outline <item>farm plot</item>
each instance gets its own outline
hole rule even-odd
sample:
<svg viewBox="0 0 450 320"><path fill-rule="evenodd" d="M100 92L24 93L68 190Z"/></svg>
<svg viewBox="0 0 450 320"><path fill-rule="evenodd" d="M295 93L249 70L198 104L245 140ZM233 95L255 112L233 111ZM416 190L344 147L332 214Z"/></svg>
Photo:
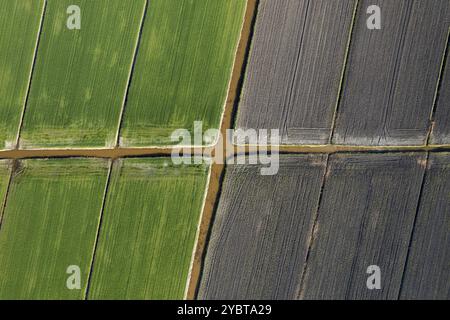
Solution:
<svg viewBox="0 0 450 320"><path fill-rule="evenodd" d="M440 299L444 300L450 298L450 235L449 231L450 223L450 154L431 154L416 223L414 231L400 299Z"/></svg>
<svg viewBox="0 0 450 320"><path fill-rule="evenodd" d="M280 129L283 144L329 144L333 116L336 106L349 37L356 0L290 0L286 1L274 0L263 0L260 4L254 37L239 110L237 126L244 129L251 128L275 128Z"/></svg>
<svg viewBox="0 0 450 320"><path fill-rule="evenodd" d="M5 149L10 149L15 147L22 112L24 107L29 81L41 18L43 13L44 1L29 0L13 1L5 0L1 2L0 19L0 129L0 150Z"/></svg>
<svg viewBox="0 0 450 320"><path fill-rule="evenodd" d="M169 159L123 159L114 163L103 219L88 299L183 299L185 290L205 192L208 170L207 166L195 166L173 167Z"/></svg>
<svg viewBox="0 0 450 320"><path fill-rule="evenodd" d="M438 144L450 144L450 79L450 57L447 57L447 61L443 72L440 89L438 97L436 111L434 117L434 125L432 134L431 139L431 143ZM450 50L450 43L449 41L447 50ZM449 24L449 33L450 31L450 22Z"/></svg>
<svg viewBox="0 0 450 320"><path fill-rule="evenodd" d="M202 121L204 130L212 128L219 128L220 119L223 112L235 54L246 5L246 0L152 0L150 4L145 23L127 103L125 108L121 140L122 146L166 146L178 143L171 140L171 134L176 129L185 129L193 131L194 121ZM206 141L205 144L210 144L215 141Z"/></svg>
<svg viewBox="0 0 450 320"><path fill-rule="evenodd" d="M280 156L280 170L276 176L260 176L260 166L232 165L228 166L223 189L206 256L204 271L201 281L199 293L199 299L295 299L299 288L302 270L305 262L315 214L317 210L322 182L325 172L326 156L320 155Z"/></svg>
<svg viewBox="0 0 450 320"><path fill-rule="evenodd" d="M103 160L70 159L58 160L23 160L14 174L6 206L0 237L0 299L80 299L84 297L100 215L109 163ZM66 273L69 266L78 266L80 270L80 290L69 290L66 282L70 275Z"/></svg>
<svg viewBox="0 0 450 320"><path fill-rule="evenodd" d="M313 241L300 298L311 299L398 299L400 287L418 202L425 166L426 158L425 154L364 154L346 155L342 154L330 156L329 165L321 202ZM367 283L369 266L379 266L382 282L379 290L368 290Z"/></svg>
<svg viewBox="0 0 450 320"><path fill-rule="evenodd" d="M74 3L70 0L48 0L40 44L38 49L36 65L31 86L30 98L26 110L20 141L20 146L24 148L87 147L102 147L115 145L119 119L127 86L141 22L145 7L145 0L125 2L120 0L99 0L95 1L83 0L76 1L81 11L81 30L70 30L66 25L68 16L66 12L68 7Z"/></svg>
<svg viewBox="0 0 450 320"><path fill-rule="evenodd" d="M342 100L339 106L333 142L338 144L361 145L421 145L425 144L430 122L429 120L435 97L443 55L450 25L450 0L421 1L399 0L361 0L359 6L354 33L350 49L347 70L343 86ZM378 5L382 10L382 21L381 30L369 30L367 26L367 16L366 9L372 5Z"/></svg>

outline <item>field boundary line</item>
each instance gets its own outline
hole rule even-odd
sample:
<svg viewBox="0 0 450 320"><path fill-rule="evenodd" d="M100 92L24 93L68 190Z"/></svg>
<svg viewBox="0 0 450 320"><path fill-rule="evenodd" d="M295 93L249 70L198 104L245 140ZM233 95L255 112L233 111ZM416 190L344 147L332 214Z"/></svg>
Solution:
<svg viewBox="0 0 450 320"><path fill-rule="evenodd" d="M4 216L6 208L8 195L9 195L15 170L16 170L17 166L17 160L13 160L11 161L11 165L10 172L8 182L4 197L2 200L0 210L0 232L1 232L3 225Z"/></svg>
<svg viewBox="0 0 450 320"><path fill-rule="evenodd" d="M43 0L43 6L36 39L33 57L30 69L30 72L28 80L28 84L27 88L24 102L17 131L17 134L15 144L15 150L19 149L20 138L21 130L22 132L23 123L29 99L34 72L37 59L38 50L42 34L43 26L48 3L47 0Z"/></svg>
<svg viewBox="0 0 450 320"><path fill-rule="evenodd" d="M84 294L83 300L87 300L88 298L92 277L94 266L98 245L100 233L102 227L103 219L107 197L110 185L110 183L114 162L114 161L110 160L109 167L102 200L102 205L100 210L98 223L95 240L93 249L90 263L90 267L88 277Z"/></svg>
<svg viewBox="0 0 450 320"><path fill-rule="evenodd" d="M331 125L331 128L329 140L329 144L332 144L333 139L337 121L338 117L339 107L341 103L343 94L345 78L347 71L351 46L354 35L354 31L356 24L356 22L360 0L356 0L352 18L348 39L346 50L344 57L343 65L342 70L337 97Z"/></svg>
<svg viewBox="0 0 450 320"><path fill-rule="evenodd" d="M304 289L304 285L305 279L307 272L310 255L315 239L316 241L317 225L319 217L319 213L322 203L324 190L327 178L329 174L330 166L329 168L330 160L330 155L327 155L325 163L325 168L320 189L319 197L318 197L316 209L314 213L313 222L312 226L310 230L310 236L308 240L308 243L306 255L303 265L301 274L300 275L300 281L298 285L297 291L294 299L302 299Z"/></svg>
<svg viewBox="0 0 450 320"><path fill-rule="evenodd" d="M201 223L203 219L203 215L205 211L208 195L209 186L211 181L211 175L213 166L211 164L208 171L208 175L205 187L201 209L201 211L198 219L194 245L192 248L191 259L186 283L185 287L185 291L183 297L184 301L188 299L189 290L191 281L192 273L194 266L195 257L201 231Z"/></svg>
<svg viewBox="0 0 450 320"><path fill-rule="evenodd" d="M145 0L145 2L142 14L138 33L137 34L133 56L131 61L128 79L124 94L119 117L116 135L114 143L117 148L120 144L120 137L126 105L127 104L129 92L135 68L138 53L142 37L143 30L148 10L150 0Z"/></svg>
<svg viewBox="0 0 450 320"><path fill-rule="evenodd" d="M232 118L234 103L236 100L236 91L239 84L242 72L239 72L238 78L236 69L239 69L239 63L245 64L246 55L245 52L250 41L248 37L245 42L246 24L248 19L247 14L249 14L249 10L252 11L252 4L255 8L260 0L246 0L246 5L243 11L242 22L239 34L235 47L232 66L229 71L230 77L227 86L227 93L225 97L225 100L222 106L222 112L219 120L220 126L220 131L223 135L223 131L230 127L232 123L226 124L228 122L232 122L231 116ZM220 141L220 137L217 137L215 142L210 147L217 145ZM234 99L229 98L232 97L233 87L236 87Z"/></svg>
<svg viewBox="0 0 450 320"><path fill-rule="evenodd" d="M220 123L220 131L223 139L218 138L212 147L201 148L203 152L205 150L213 151L219 143L225 143L224 139L228 139L226 134L226 130L232 128L243 85L243 80L251 46L251 42L260 0L247 0L243 15L243 19L240 34L237 45L226 98ZM225 165L221 164L211 164L211 177L208 187L205 191L206 197L204 211L199 226L200 230L197 245L194 249L194 258L191 276L189 282L186 294L186 299L194 299L196 298L202 274L208 239L217 206L219 200L225 172ZM224 154L224 161L228 155Z"/></svg>
<svg viewBox="0 0 450 320"><path fill-rule="evenodd" d="M449 52L450 48L450 26L448 32L441 63L435 94L433 102L432 109L430 113L429 122L429 126L426 139L426 145L429 145L431 140L434 127L434 121L435 115L437 108L437 103L438 105L440 91L442 87L443 77L444 71L448 57Z"/></svg>
<svg viewBox="0 0 450 320"><path fill-rule="evenodd" d="M417 201L417 205L409 239L408 243L407 252L404 263L403 270L401 278L400 285L398 292L397 300L400 300L401 295L403 288L404 280L406 271L408 264L409 259L411 250L411 246L414 238L414 234L416 229L417 220L418 218L422 200L423 200L423 194L424 190L429 167L430 159L430 153L427 153L426 157L425 166L419 193Z"/></svg>
<svg viewBox="0 0 450 320"><path fill-rule="evenodd" d="M144 157L171 157L173 151L178 149L179 147L162 148L158 147L138 148L120 148L80 149L33 149L11 150L4 150L0 151L0 159L11 159L15 160L26 159L66 158L99 158L112 159ZM331 153L370 152L450 152L450 144L440 145L425 145L385 146L369 146L335 145L329 144L327 145L282 145L268 146L268 150L277 148L280 154L312 153L333 154ZM191 155L203 153L213 154L214 150L217 145L210 147L201 147L187 146L183 149L189 149ZM246 145L240 146L236 145L233 152L225 157L235 156L241 153L240 147L245 147L244 153L249 153L251 148L258 147L254 145Z"/></svg>
<svg viewBox="0 0 450 320"><path fill-rule="evenodd" d="M443 145L387 145L380 146L374 145L350 145L330 144L325 145L278 145L268 146L269 150L274 148L278 149L280 153L322 153L326 154L337 153L362 152L411 152L418 151L416 152L450 151L450 145L447 144ZM258 147L258 145L244 145L247 153L251 147Z"/></svg>

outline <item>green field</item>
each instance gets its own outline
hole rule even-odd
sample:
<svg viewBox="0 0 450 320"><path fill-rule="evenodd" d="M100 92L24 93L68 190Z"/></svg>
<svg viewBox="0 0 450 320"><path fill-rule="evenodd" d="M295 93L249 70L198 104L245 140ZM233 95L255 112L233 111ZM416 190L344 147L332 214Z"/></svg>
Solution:
<svg viewBox="0 0 450 320"><path fill-rule="evenodd" d="M30 96L25 115L20 145L24 148L91 147L102 147L114 145L124 98L145 5L145 0L124 1L120 0L48 0L47 8L31 88ZM70 30L65 26L68 16L66 12L68 7L76 3L81 9L81 30Z"/></svg>
<svg viewBox="0 0 450 320"><path fill-rule="evenodd" d="M90 290L88 299L183 299L191 259L194 246L196 232L203 201L208 171L207 166L172 167L170 159L126 159L115 162L113 169L103 220Z"/></svg>
<svg viewBox="0 0 450 320"><path fill-rule="evenodd" d="M122 146L172 145L170 137L173 130L180 128L192 130L195 120L203 121L203 129L218 128L224 105L246 4L246 0L152 0L149 5L128 100L125 110L121 141Z"/></svg>
<svg viewBox="0 0 450 320"><path fill-rule="evenodd" d="M10 176L10 169L11 165L10 161L6 160L0 160L0 221L1 219L3 202L5 198L5 195L7 188Z"/></svg>
<svg viewBox="0 0 450 320"><path fill-rule="evenodd" d="M77 159L57 160L24 160L14 175L8 196L2 228L0 234L0 299L79 299L84 297L99 220L109 163L105 160ZM69 276L66 272L69 265L78 265L81 270L81 290L68 290L65 282Z"/></svg>
<svg viewBox="0 0 450 320"><path fill-rule="evenodd" d="M43 10L43 1L35 0L22 0L18 1L4 0L0 0L0 150L5 149L10 149L15 147L21 116L25 101L37 38L40 22Z"/></svg>

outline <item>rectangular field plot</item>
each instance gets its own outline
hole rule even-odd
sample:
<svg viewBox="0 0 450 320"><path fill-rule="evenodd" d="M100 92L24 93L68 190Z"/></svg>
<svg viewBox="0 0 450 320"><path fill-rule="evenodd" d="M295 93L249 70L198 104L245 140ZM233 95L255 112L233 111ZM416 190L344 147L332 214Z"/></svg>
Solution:
<svg viewBox="0 0 450 320"><path fill-rule="evenodd" d="M91 147L115 146L118 126L140 27L145 7L145 0L138 0L127 2L119 0L80 0L76 2L81 11L81 30L71 30L66 26L69 15L66 13L70 5L75 3L71 0L48 0L41 38L37 54L37 59L19 145L24 148Z"/></svg>
<svg viewBox="0 0 450 320"><path fill-rule="evenodd" d="M29 80L33 62L41 18L43 14L44 4L44 0L27 0L13 1L1 0L0 21L0 130L0 150L5 149L10 149L15 147L19 126L28 88Z"/></svg>
<svg viewBox="0 0 450 320"><path fill-rule="evenodd" d="M425 166L426 158L425 154L363 154L347 155L343 154L330 156L329 165L316 225L314 232L315 236L311 249L300 298L309 299L398 299L399 292L411 234L413 227ZM370 274L367 273L369 266L378 266L380 270L381 290L369 290L367 283Z"/></svg>
<svg viewBox="0 0 450 320"><path fill-rule="evenodd" d="M251 53L239 109L237 127L242 128L280 129L283 144L326 144L330 141L332 121L337 101L346 52L356 0L264 0L260 3Z"/></svg>
<svg viewBox="0 0 450 320"><path fill-rule="evenodd" d="M431 139L431 143L436 144L450 144L450 57L447 57L446 65L444 67L441 83L440 89L437 102L436 111L434 117L434 125L432 134ZM450 41L447 48L450 52ZM450 22L449 24L449 33L450 31Z"/></svg>
<svg viewBox="0 0 450 320"><path fill-rule="evenodd" d="M360 0L355 27L350 48L346 74L344 79L341 104L339 105L333 142L337 144L360 145L421 145L425 144L430 122L430 116L433 105L450 23L450 1L446 0L420 1L400 0ZM381 8L381 30L368 30L367 23L369 16L366 11L372 4Z"/></svg>
<svg viewBox="0 0 450 320"><path fill-rule="evenodd" d="M193 130L194 121L202 121L204 130L211 128L219 128L220 119L223 112L234 59L246 5L246 0L152 0L149 5L127 103L125 109L121 140L122 146L165 146L179 143L171 141L171 134L176 129ZM205 144L212 144L214 141L206 141Z"/></svg>
<svg viewBox="0 0 450 320"><path fill-rule="evenodd" d="M325 171L326 156L318 155L280 156L280 170L276 176L260 176L260 166L242 165L228 165L224 185L208 248L199 294L199 299L295 299L299 288L302 271L305 262L315 214L317 210L321 186Z"/></svg>
<svg viewBox="0 0 450 320"><path fill-rule="evenodd" d="M189 166L173 167L169 158L167 159L131 159L119 160L114 163L103 219L88 299L182 299L185 292L191 260L203 203L208 172L208 166Z"/></svg>
<svg viewBox="0 0 450 320"><path fill-rule="evenodd" d="M109 163L103 160L70 159L58 160L23 160L15 171L7 200L0 237L0 299L82 299L85 293L100 216ZM70 274L66 273L69 266L78 266L80 271L80 290L69 290L66 284Z"/></svg>
<svg viewBox="0 0 450 320"><path fill-rule="evenodd" d="M402 288L401 299L440 299L444 300L450 298L450 202L450 154L431 154L414 231Z"/></svg>

